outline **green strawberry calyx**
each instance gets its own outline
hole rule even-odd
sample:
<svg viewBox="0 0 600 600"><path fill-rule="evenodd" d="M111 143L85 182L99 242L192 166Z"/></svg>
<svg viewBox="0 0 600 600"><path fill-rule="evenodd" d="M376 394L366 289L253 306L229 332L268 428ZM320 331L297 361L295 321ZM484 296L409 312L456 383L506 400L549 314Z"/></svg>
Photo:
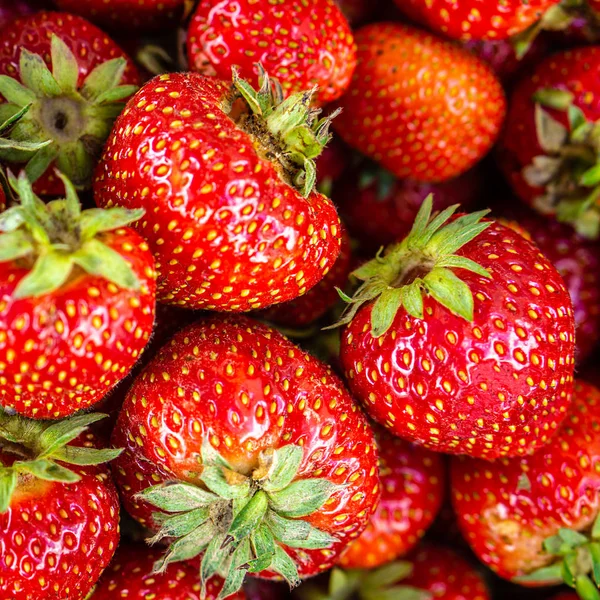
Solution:
<svg viewBox="0 0 600 600"><path fill-rule="evenodd" d="M600 600L600 515L598 515L588 532L581 532L566 528L560 529L557 534L546 539L543 544L543 549L549 556L554 558L554 562L548 566L540 568L529 574L514 578L515 583L527 585L535 584L540 585L550 585L564 583L575 589L581 600Z"/></svg>
<svg viewBox="0 0 600 600"><path fill-rule="evenodd" d="M14 262L30 270L15 287L14 298L38 297L56 290L81 271L107 279L124 289L138 290L140 282L130 265L121 254L103 242L105 232L121 228L140 218L144 213L142 209L130 210L119 208L82 210L76 191L66 176L59 172L66 191L65 198L52 201L46 204L35 195L26 174L23 170L17 179L9 175L10 184L21 202L0 214L0 262Z"/></svg>
<svg viewBox="0 0 600 600"><path fill-rule="evenodd" d="M316 180L316 170L315 161L332 137L329 131L331 121L341 111L337 110L328 116L320 118L321 110L312 106L312 100L317 88L292 94L286 98L278 81L270 78L259 63L259 89L255 90L248 82L240 78L236 69L233 69L233 93L229 101L231 108L228 113L244 131L256 139L264 157L279 166L282 178L307 197L314 191ZM240 107L239 100L243 101Z"/></svg>
<svg viewBox="0 0 600 600"><path fill-rule="evenodd" d="M60 37L54 34L51 38L51 69L46 65L44 58L21 48L19 67L19 80L6 75L0 75L0 95L4 97L6 103L0 105L0 120L6 120L20 113L26 107L30 108L10 131L10 138L15 144L0 144L0 159L15 163L27 163L26 171L32 183L42 176L53 163L80 189L89 188L95 163L112 128L114 120L124 108L126 99L138 90L136 86L120 84L128 63L124 57L109 60L94 68L79 86L79 70L77 58ZM20 148L16 143L45 144L36 150Z"/></svg>
<svg viewBox="0 0 600 600"><path fill-rule="evenodd" d="M207 441L202 448L202 472L200 476L202 487L182 481L173 481L148 488L139 494L137 498L161 510L152 515L160 530L149 541L153 544L167 537L171 543L166 553L155 565L155 572L161 572L172 562L187 560L203 553L200 570L203 591L207 581L216 573L226 580L218 598L225 598L239 590L247 573L259 573L266 570L279 574L293 587L300 583L297 566L284 547L309 550L330 548L337 540L334 536L313 526L306 518L322 508L340 488L330 481L322 478L297 477L304 457L303 447L292 445L261 451L256 469L248 475L237 472Z"/></svg>
<svg viewBox="0 0 600 600"><path fill-rule="evenodd" d="M0 455L3 459L0 463L0 514L8 510L11 499L20 486L33 478L41 480L64 483L74 483L80 480L81 476L69 467L98 465L111 461L121 453L121 449L101 449L69 445L91 425L108 415L97 413L82 414L60 421L47 421L35 420L8 413L0 409ZM7 457L15 458L12 462Z"/></svg>
<svg viewBox="0 0 600 600"><path fill-rule="evenodd" d="M523 176L529 185L543 188L544 192L534 200L536 208L542 213L556 213L558 220L571 224L580 234L590 238L597 238L600 233L600 123L588 121L582 110L573 104L574 97L569 91L555 89L541 89L535 95L535 116L538 141L545 154L534 157L532 163L524 168ZM547 109L557 110L566 113L568 120L568 128L554 118Z"/></svg>
<svg viewBox="0 0 600 600"><path fill-rule="evenodd" d="M409 585L398 585L401 581L412 575L413 567L410 562L396 561L372 570L353 569L345 570L334 568L331 572L326 589L314 583L304 584L299 590L298 595L301 600L348 600L355 598L362 600L433 600L433 594Z"/></svg>
<svg viewBox="0 0 600 600"><path fill-rule="evenodd" d="M456 254L459 249L482 233L492 222L482 220L489 210L459 216L450 221L459 205L451 206L435 216L431 216L433 196L429 195L422 204L411 231L404 240L391 246L350 274L362 282L352 298L337 290L347 306L341 318L332 328L349 323L364 304L373 302L371 317L371 336L379 337L388 331L398 311L402 306L412 317L424 319L423 294L428 294L453 313L473 322L474 304L473 295L467 284L455 273L454 269L463 269L487 278L492 277L488 271L469 258Z"/></svg>

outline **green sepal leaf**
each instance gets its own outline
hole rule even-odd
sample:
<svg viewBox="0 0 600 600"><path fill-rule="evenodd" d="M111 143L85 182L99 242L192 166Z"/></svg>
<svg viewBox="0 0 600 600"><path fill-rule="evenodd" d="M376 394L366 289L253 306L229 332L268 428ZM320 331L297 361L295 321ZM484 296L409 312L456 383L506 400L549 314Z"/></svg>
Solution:
<svg viewBox="0 0 600 600"><path fill-rule="evenodd" d="M600 592L598 588L591 580L588 576L584 575L580 575L576 577L574 586L578 595L581 600L600 600Z"/></svg>
<svg viewBox="0 0 600 600"><path fill-rule="evenodd" d="M279 546L277 544L275 551L275 553L271 567L271 570L281 575L287 582L292 589L300 584L300 579L296 565L289 555Z"/></svg>
<svg viewBox="0 0 600 600"><path fill-rule="evenodd" d="M25 221L23 210L20 206L13 206L0 214L0 232L12 232L19 228Z"/></svg>
<svg viewBox="0 0 600 600"><path fill-rule="evenodd" d="M80 91L81 95L88 100L95 101L106 91L116 87L121 81L127 65L126 59L122 57L118 57L104 62L95 67L85 80Z"/></svg>
<svg viewBox="0 0 600 600"><path fill-rule="evenodd" d="M154 544L165 538L183 538L203 525L209 517L210 512L208 507L201 507L184 512L172 514L158 513L154 513L152 517L154 522L160 527L159 531L149 541L150 544Z"/></svg>
<svg viewBox="0 0 600 600"><path fill-rule="evenodd" d="M487 278L491 278L489 271L474 261L465 257L457 255L450 255L439 260L436 265L437 267L452 268L460 268L477 274Z"/></svg>
<svg viewBox="0 0 600 600"><path fill-rule="evenodd" d="M423 319L424 317L424 306L421 288L421 282L417 280L411 284L402 288L402 303L408 314L416 318Z"/></svg>
<svg viewBox="0 0 600 600"><path fill-rule="evenodd" d="M573 548L583 545L587 544L589 540L586 536L576 531L566 528L561 528L558 533L559 537L568 545Z"/></svg>
<svg viewBox="0 0 600 600"><path fill-rule="evenodd" d="M29 106L38 100L35 93L12 77L5 75L0 75L0 94L10 103L22 108Z"/></svg>
<svg viewBox="0 0 600 600"><path fill-rule="evenodd" d="M218 533L210 539L201 562L200 575L203 588L202 593L202 598L205 593L205 586L207 581L220 570L221 566L227 559L229 555L229 551L224 551L222 547L225 540L225 534Z"/></svg>
<svg viewBox="0 0 600 600"><path fill-rule="evenodd" d="M310 478L295 481L281 491L269 494L269 501L271 508L282 516L294 518L306 516L311 514L321 508L335 491L337 486L327 479Z"/></svg>
<svg viewBox="0 0 600 600"><path fill-rule="evenodd" d="M531 584L535 583L544 584L560 583L563 581L562 562L560 562L549 566L540 568L529 574L513 578L513 581L518 584Z"/></svg>
<svg viewBox="0 0 600 600"><path fill-rule="evenodd" d="M52 459L70 464L84 466L88 466L104 464L113 461L122 453L123 449L118 449L110 448L104 449L70 446L66 446L55 451L52 455Z"/></svg>
<svg viewBox="0 0 600 600"><path fill-rule="evenodd" d="M224 599L236 593L241 589L247 570L244 566L251 560L251 551L249 542L246 538L239 545L233 553L229 570L227 574L222 588L217 599Z"/></svg>
<svg viewBox="0 0 600 600"><path fill-rule="evenodd" d="M73 53L60 37L52 33L51 40L51 52L52 72L56 82L63 92L75 93L76 92L79 75L79 69L77 60Z"/></svg>
<svg viewBox="0 0 600 600"><path fill-rule="evenodd" d="M235 541L239 541L249 536L255 530L256 530L263 519L269 506L269 498L263 490L258 490L234 518L227 533L226 541L231 539Z"/></svg>
<svg viewBox="0 0 600 600"><path fill-rule="evenodd" d="M275 540L273 535L266 525L261 525L250 537L250 542L254 554L257 558L249 562L247 566L247 571L254 573L260 572L269 568L275 553Z"/></svg>
<svg viewBox="0 0 600 600"><path fill-rule="evenodd" d="M559 110L567 110L574 100L574 97L572 93L565 90L546 88L536 91L532 98L536 102L545 107L552 108Z"/></svg>
<svg viewBox="0 0 600 600"><path fill-rule="evenodd" d="M448 269L442 268L435 268L425 276L423 281L429 293L441 304L453 313L463 318L469 322L472 322L474 317L474 303L472 293L468 285Z"/></svg>
<svg viewBox="0 0 600 600"><path fill-rule="evenodd" d="M375 302L372 310L371 321L372 330L371 335L376 338L380 337L389 329L393 322L400 307L402 306L404 294L404 288L399 288L389 287L381 293Z"/></svg>
<svg viewBox="0 0 600 600"><path fill-rule="evenodd" d="M23 85L30 89L38 98L49 97L56 97L62 95L63 91L58 83L48 68L44 60L40 55L29 52L26 48L22 48L20 58L20 77Z"/></svg>
<svg viewBox="0 0 600 600"><path fill-rule="evenodd" d="M33 268L19 283L14 292L14 297L19 299L29 297L39 297L59 288L65 283L72 271L73 261L71 257L51 250L42 254L36 262Z"/></svg>
<svg viewBox="0 0 600 600"><path fill-rule="evenodd" d="M268 492L277 492L287 487L294 479L300 467L304 453L302 447L295 445L288 445L273 451L272 462L269 472L268 479L263 484L263 489Z"/></svg>
<svg viewBox="0 0 600 600"><path fill-rule="evenodd" d="M129 225L138 220L144 215L145 211L142 209L126 209L117 207L106 209L89 209L84 211L81 215L81 234L82 240L88 240L94 238L98 233L115 230Z"/></svg>
<svg viewBox="0 0 600 600"><path fill-rule="evenodd" d="M22 230L18 230L0 234L0 262L12 261L27 255L34 251L34 246L28 235Z"/></svg>
<svg viewBox="0 0 600 600"><path fill-rule="evenodd" d="M19 141L8 138L0 138L0 159L15 162L24 162L31 159L31 157L35 156L38 152L52 144L50 140L42 142Z"/></svg>
<svg viewBox="0 0 600 600"><path fill-rule="evenodd" d="M592 573L594 580L599 587L600 585L600 543L591 542L588 547L592 561Z"/></svg>
<svg viewBox="0 0 600 600"><path fill-rule="evenodd" d="M123 101L133 95L138 90L138 86L132 85L121 85L105 91L98 96L95 101L96 105L106 104L110 104Z"/></svg>
<svg viewBox="0 0 600 600"><path fill-rule="evenodd" d="M600 539L600 513L596 518L593 524L592 529L590 534L592 539L596 540Z"/></svg>
<svg viewBox="0 0 600 600"><path fill-rule="evenodd" d="M0 134L6 134L24 115L28 113L31 107L31 103L27 105L21 108L15 107L13 108L17 110L13 110L10 111L11 114L6 119L0 126ZM1 106L8 106L5 104Z"/></svg>
<svg viewBox="0 0 600 600"><path fill-rule="evenodd" d="M30 473L39 479L64 483L74 483L79 481L81 477L72 471L58 464L51 460L45 459L38 459L30 461L18 461L13 464L13 468L18 471Z"/></svg>
<svg viewBox="0 0 600 600"><path fill-rule="evenodd" d="M75 439L82 433L92 424L104 419L108 415L101 413L86 413L56 422L45 428L38 441L38 446L40 449L39 458L45 458L51 456L59 449Z"/></svg>
<svg viewBox="0 0 600 600"><path fill-rule="evenodd" d="M232 484L227 481L225 471L226 467L205 466L202 472L201 479L207 488L222 498L231 499L240 498L244 498L248 496L250 492L250 483L247 479L238 484Z"/></svg>
<svg viewBox="0 0 600 600"><path fill-rule="evenodd" d="M154 563L153 572L164 572L168 565L175 562L189 560L201 554L208 545L211 540L214 540L215 532L212 522L205 522L187 535L177 540L170 545L168 551L159 560Z"/></svg>
<svg viewBox="0 0 600 600"><path fill-rule="evenodd" d="M168 512L181 512L193 509L208 506L220 499L218 496L191 484L180 482L166 483L147 488L138 494L137 497L142 500L161 510Z"/></svg>
<svg viewBox="0 0 600 600"><path fill-rule="evenodd" d="M597 164L592 167L583 173L579 181L580 185L588 187L594 187L600 184L600 164Z"/></svg>
<svg viewBox="0 0 600 600"><path fill-rule="evenodd" d="M288 547L311 550L328 548L338 541L335 537L323 531L318 529L306 521L289 519L282 517L273 511L269 511L266 519L266 523L277 541Z"/></svg>
<svg viewBox="0 0 600 600"><path fill-rule="evenodd" d="M390 586L409 577L413 571L413 566L410 562L400 561L396 561L385 565L367 573L363 580L363 587L367 588L384 587Z"/></svg>
<svg viewBox="0 0 600 600"><path fill-rule="evenodd" d="M6 512L9 508L11 499L17 485L18 476L16 471L11 468L2 468L0 471L0 513Z"/></svg>
<svg viewBox="0 0 600 600"><path fill-rule="evenodd" d="M30 182L35 182L45 173L52 163L57 157L59 153L59 148L54 142L46 145L36 152L34 156L30 159L25 168L25 172Z"/></svg>

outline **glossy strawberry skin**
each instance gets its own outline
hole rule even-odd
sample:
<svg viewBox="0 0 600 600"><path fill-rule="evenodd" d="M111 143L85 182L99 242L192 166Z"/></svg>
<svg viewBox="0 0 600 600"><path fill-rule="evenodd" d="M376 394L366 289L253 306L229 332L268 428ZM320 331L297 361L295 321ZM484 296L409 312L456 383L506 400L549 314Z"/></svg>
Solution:
<svg viewBox="0 0 600 600"><path fill-rule="evenodd" d="M123 75L122 84L140 85L140 77L136 67L131 60L112 39L97 27L82 17L65 13L50 11L44 11L15 20L9 27L0 30L0 74L19 79L19 61L22 47L43 57L51 68L51 35L55 33L73 51L77 58L79 70L78 86L81 86L86 77L94 68L108 60L122 57L127 60L128 65ZM63 183L55 174L53 169L49 168L35 183L33 191L43 196L57 196L63 193Z"/></svg>
<svg viewBox="0 0 600 600"><path fill-rule="evenodd" d="M394 23L378 23L363 27L356 32L355 37L358 46L357 65L350 88L341 101L343 111L333 122L334 128L347 143L380 164L398 177L430 182L444 181L461 175L483 158L497 138L504 118L506 105L501 84L488 65L464 49L413 27Z"/></svg>
<svg viewBox="0 0 600 600"><path fill-rule="evenodd" d="M232 66L239 66L240 75L256 87L258 83L256 63L260 63L270 76L279 80L286 94L307 90L317 85L316 102L323 105L340 97L348 87L356 62L354 41L349 25L334 0L278 0L273 3L258 3L248 0L222 2L217 6L210 0L200 0L188 29L187 48L191 68L201 73L230 80Z"/></svg>
<svg viewBox="0 0 600 600"><path fill-rule="evenodd" d="M448 548L428 544L421 547L409 558L413 566L413 572L411 576L400 583L404 585L413 586L425 591L431 592L436 600L491 600L491 595L487 588L483 579L471 565L459 555Z"/></svg>
<svg viewBox="0 0 600 600"><path fill-rule="evenodd" d="M412 445L380 429L376 434L379 451L382 498L363 533L347 547L339 563L342 568L351 569L371 569L393 561L405 555L417 544L433 521L440 508L444 496L445 474L445 466L442 456Z"/></svg>
<svg viewBox="0 0 600 600"><path fill-rule="evenodd" d="M199 452L205 438L238 471L246 473L256 467L259 450L301 443L306 453L297 476L318 476L345 485L324 508L306 518L311 524L324 531L335 533L339 540L325 553L319 550L286 550L297 563L300 576L307 577L331 567L347 543L364 529L379 499L377 453L372 433L366 421L338 379L321 363L295 346L276 331L245 318L221 319L213 317L183 330L172 339L135 381L126 400L113 434L113 446L126 448L112 466L127 512L145 525L153 527L150 507L137 501L133 496L144 488L175 478L197 483L200 469Z"/></svg>
<svg viewBox="0 0 600 600"><path fill-rule="evenodd" d="M459 2L452 0L395 0L398 7L416 21L451 38L467 40L474 39L499 40L508 38L523 31L542 18L546 11L561 1L559 0L463 0Z"/></svg>
<svg viewBox="0 0 600 600"><path fill-rule="evenodd" d="M139 292L123 289L101 277L78 272L59 289L39 298L16 299L13 295L17 285L32 267L22 260L0 263L0 406L11 408L28 417L54 419L68 416L97 402L129 372L147 344L153 328L156 284L152 257L144 240L130 228L125 228L101 235L100 239L128 261L141 284Z"/></svg>
<svg viewBox="0 0 600 600"><path fill-rule="evenodd" d="M457 254L470 258L490 272L491 280L460 269L460 277L469 286L474 298L474 321L470 323L455 315L429 296L424 297L425 319L416 319L400 308L388 332L376 339L371 336L371 303L361 308L342 335L341 357L351 390L362 402L369 415L399 436L437 451L481 457L488 459L531 453L548 441L566 415L570 402L574 361L574 323L570 299L558 272L536 247L515 232L494 222L483 233L460 249Z"/></svg>
<svg viewBox="0 0 600 600"><path fill-rule="evenodd" d="M251 140L222 109L222 103L229 93L229 83L199 75L176 73L155 78L136 94L118 119L98 169L95 185L95 201L101 206L119 205L129 208L146 208L146 216L135 225L154 253L159 274L158 300L183 307L236 312L262 308L296 298L315 285L332 267L338 255L341 241L339 220L331 201L314 191L306 198L282 180L271 162L259 157Z"/></svg>
<svg viewBox="0 0 600 600"><path fill-rule="evenodd" d="M541 62L534 71L519 82L512 93L509 110L504 131L498 147L498 163L515 192L526 204L533 205L536 198L543 193L543 189L529 185L522 175L523 169L532 163L534 157L546 154L538 142L535 120L535 104L532 96L539 90L549 88L569 91L574 95L573 104L581 109L588 120L593 121L600 119L600 106L594 99L596 94L600 92L596 74L600 66L600 47L593 46L557 53ZM566 112L546 109L553 118L568 127Z"/></svg>
<svg viewBox="0 0 600 600"><path fill-rule="evenodd" d="M113 600L117 598L126 598L130 600L147 600L153 598L164 600L200 600L201 585L197 568L185 562L169 565L163 573L152 573L153 565L162 555L161 549L151 549L144 545L122 545L110 566L105 573L93 595L93 600ZM207 582L205 600L216 600L222 587L223 580L216 575ZM228 600L245 600L245 594L241 592L228 596Z"/></svg>
<svg viewBox="0 0 600 600"><path fill-rule="evenodd" d="M600 458L600 444L597 434L600 424L596 417L600 403L600 390L578 380L575 386L572 408L561 429L545 448L532 456L524 458L504 459L491 463L465 458L452 459L452 497L459 524L465 537L479 558L501 576L508 579L528 573L548 563L551 558L542 551L542 542L563 527L582 530L591 525L600 508L600 499L597 469ZM528 485L521 485L523 473L527 474Z"/></svg>

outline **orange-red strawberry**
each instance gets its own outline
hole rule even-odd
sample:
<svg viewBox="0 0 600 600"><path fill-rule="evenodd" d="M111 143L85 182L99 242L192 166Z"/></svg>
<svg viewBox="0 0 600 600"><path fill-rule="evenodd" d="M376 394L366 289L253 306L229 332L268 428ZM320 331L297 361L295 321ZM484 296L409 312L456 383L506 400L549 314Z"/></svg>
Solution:
<svg viewBox="0 0 600 600"><path fill-rule="evenodd" d="M124 100L134 93L139 83L139 74L131 61L117 45L99 29L83 18L60 12L40 12L17 20L10 26L0 31L0 101L0 122L8 119L25 107L31 106L10 132L9 138L15 142L41 143L50 142L42 148L28 152L19 147L4 144L0 153L0 160L19 163L28 162L26 170L31 181L37 180L35 189L39 194L58 195L62 192L62 184L50 166L54 165L69 177L78 188L90 187L93 169L111 129L114 119L124 107Z"/></svg>
<svg viewBox="0 0 600 600"><path fill-rule="evenodd" d="M200 600L201 584L197 569L189 564L169 565L163 572L157 573L153 572L154 563L161 558L161 549L149 549L143 545L121 545L112 563L103 576L92 597L93 600L114 600L122 598L129 600ZM201 600L217 600L224 581L216 575L206 583L206 594ZM227 597L228 600L245 600L245 594L241 591Z"/></svg>
<svg viewBox="0 0 600 600"><path fill-rule="evenodd" d="M67 198L44 204L33 192L23 172L18 180L11 181L22 202L0 214L0 406L37 418L59 418L89 407L100 399L129 372L148 342L154 322L155 278L152 256L145 241L126 224L142 216L143 212L119 209L82 211L71 183L62 174Z"/></svg>
<svg viewBox="0 0 600 600"><path fill-rule="evenodd" d="M364 529L379 500L377 453L372 431L340 381L321 363L291 343L277 331L244 317L225 319L213 317L178 332L134 382L113 432L113 445L126 448L113 469L125 506L132 516L156 532L155 540L169 537L172 543L157 568L171 562L189 559L203 552L201 575L204 581L218 571L227 575L222 597L238 590L247 571L269 578L282 577L292 584L333 566L346 544Z"/></svg>
<svg viewBox="0 0 600 600"><path fill-rule="evenodd" d="M356 32L357 54L357 67L348 91L340 101L343 111L334 121L335 129L347 143L381 164L398 177L431 182L445 181L461 174L481 160L495 142L505 115L505 100L501 84L489 66L466 50L411 26L389 23L379 23L363 27Z"/></svg>
<svg viewBox="0 0 600 600"><path fill-rule="evenodd" d="M582 592L581 599L596 598L598 594L589 596L582 593L593 585L587 574L593 567L598 570L598 552L600 532L600 481L598 470L600 455L599 418L600 390L579 380L575 386L572 409L560 430L544 448L532 456L491 462L455 457L452 464L452 491L454 507L463 533L478 557L501 576L529 586L555 584L563 581Z"/></svg>
<svg viewBox="0 0 600 600"><path fill-rule="evenodd" d="M362 534L347 547L338 564L345 569L371 569L393 561L405 555L416 546L434 520L444 498L445 482L445 465L442 456L412 445L382 430L375 432L380 458L380 473L382 496L376 510Z"/></svg>
<svg viewBox="0 0 600 600"><path fill-rule="evenodd" d="M157 260L159 300L184 307L229 311L259 309L298 297L318 283L332 267L340 251L340 224L334 207L326 197L314 191L315 173L314 161L329 138L329 118L318 119L318 111L310 107L311 92L299 93L282 100L279 88L264 75L259 93L234 74L234 84L197 74L174 74L156 77L136 94L116 123L96 175L95 198L99 205L146 209L146 216L135 225L149 244Z"/></svg>
<svg viewBox="0 0 600 600"><path fill-rule="evenodd" d="M574 363L574 323L570 296L557 270L533 244L515 232L495 222L481 220L485 212L452 217L456 205L431 218L432 199L428 198L419 212L410 235L352 273L363 282L350 303L342 323L349 323L343 332L340 356L352 391L363 404L368 413L396 435L438 451L488 458L529 454L544 445L556 431L570 406Z"/></svg>
<svg viewBox="0 0 600 600"><path fill-rule="evenodd" d="M252 0L224 0L215 5L214 0L200 0L188 29L187 48L192 69L204 74L229 79L233 67L239 68L241 76L249 80L251 84L260 84L259 62L269 74L279 80L286 95L319 86L313 100L321 106L340 97L348 87L356 62L354 40L348 23L334 0L278 0L273 3L263 3Z"/></svg>
<svg viewBox="0 0 600 600"><path fill-rule="evenodd" d="M89 414L58 422L33 421L0 413L0 556L0 597L7 600L84 600L113 556L119 540L119 505L117 493L106 468L98 465L113 458L119 451L95 449L82 435L83 429L103 416Z"/></svg>

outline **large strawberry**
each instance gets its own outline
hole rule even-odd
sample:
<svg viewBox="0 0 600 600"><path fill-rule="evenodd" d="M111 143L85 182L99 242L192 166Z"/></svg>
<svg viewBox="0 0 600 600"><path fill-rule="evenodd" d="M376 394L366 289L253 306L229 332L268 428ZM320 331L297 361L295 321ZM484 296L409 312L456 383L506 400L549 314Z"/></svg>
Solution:
<svg viewBox="0 0 600 600"><path fill-rule="evenodd" d="M159 300L190 308L235 311L257 309L296 298L315 285L329 271L338 256L341 242L339 220L331 201L313 190L315 179L314 159L328 140L328 118L321 120L310 106L311 93L297 93L283 102L277 88L264 74L260 92L256 92L235 75L233 84L196 74L173 74L156 77L139 91L117 121L97 173L95 195L98 205L146 209L146 216L136 226L154 251L158 273Z"/></svg>
<svg viewBox="0 0 600 600"><path fill-rule="evenodd" d="M599 597L582 594L593 584L587 576L593 565L597 584L599 577L600 557L598 553L600 532L600 477L598 471L598 458L600 454L599 419L600 391L587 383L576 382L572 410L560 430L547 446L532 456L489 462L464 458L454 458L452 466L452 491L454 507L463 533L478 557L501 576L529 586L554 584L563 581L580 591L584 600Z"/></svg>
<svg viewBox="0 0 600 600"><path fill-rule="evenodd" d="M160 559L161 549L149 549L143 546L121 545L117 554L92 595L91 600L115 600L120 597L129 600L200 600L201 585L197 569L188 564L169 565L162 573L153 573L154 562ZM222 588L223 580L216 576L207 582L205 595L201 600L216 600ZM228 600L243 600L247 597L241 592L228 596Z"/></svg>
<svg viewBox="0 0 600 600"><path fill-rule="evenodd" d="M347 543L362 532L379 499L377 452L373 435L366 421L338 379L325 366L272 329L246 318L222 319L214 317L180 331L139 376L131 388L113 434L113 445L126 448L113 469L126 507L135 518L156 531L155 541L167 536L172 543L157 568L204 553L201 569L203 582L216 572L225 575L224 597L240 588L247 570L269 578L282 577L292 584L332 566Z"/></svg>
<svg viewBox="0 0 600 600"><path fill-rule="evenodd" d="M188 29L187 48L192 68L204 74L229 79L233 67L239 68L241 76L250 80L251 84L260 84L260 63L269 74L279 80L286 95L319 86L312 100L321 105L339 98L349 85L356 62L354 40L348 23L334 0L278 0L276 4L262 3L251 0L224 0L217 5L211 0L200 0Z"/></svg>
<svg viewBox="0 0 600 600"><path fill-rule="evenodd" d="M42 194L59 195L63 186L50 167L53 163L73 181L78 188L90 187L92 172L115 118L124 107L124 100L134 92L139 81L139 75L130 60L116 44L99 29L81 17L59 12L41 12L16 20L11 26L0 31L0 98L4 97L5 103L0 105L0 120L5 120L27 105L30 109L13 129L9 137L14 141L51 142L33 156L9 145L2 145L0 159L18 163L28 161L26 172L31 180L38 180L35 190Z"/></svg>
<svg viewBox="0 0 600 600"><path fill-rule="evenodd" d="M7 600L84 600L113 556L119 540L119 506L117 493L106 468L96 465L114 458L120 451L95 449L82 440L81 435L85 428L103 416L89 414L58 422L33 421L0 412L0 557L0 597Z"/></svg>
<svg viewBox="0 0 600 600"><path fill-rule="evenodd" d="M361 28L355 35L358 47L357 65L350 88L341 101L342 114L333 121L335 129L347 143L384 166L398 177L433 182L448 180L468 170L486 154L498 137L505 113L505 100L501 84L488 65L464 49L411 26L389 23L378 23Z"/></svg>
<svg viewBox="0 0 600 600"><path fill-rule="evenodd" d="M528 204L540 211L572 224L582 233L590 237L597 237L600 230L600 211L598 198L600 191L599 145L598 140L600 110L593 97L600 92L598 78L594 75L600 67L600 47L593 46L555 54L538 65L534 72L523 79L513 91L506 126L500 145L499 159L505 175L519 197Z"/></svg>
<svg viewBox="0 0 600 600"><path fill-rule="evenodd" d="M35 418L56 418L69 415L96 402L129 372L148 342L154 321L155 277L152 257L144 240L126 225L142 216L143 212L120 209L82 211L71 183L62 174L67 198L44 204L33 192L23 172L18 181L12 181L22 203L0 214L0 279L0 405Z"/></svg>
<svg viewBox="0 0 600 600"><path fill-rule="evenodd" d="M570 403L574 362L574 323L570 297L558 272L533 244L514 231L494 222L481 220L485 212L453 217L456 205L431 218L432 201L429 197L423 204L410 235L352 273L363 282L348 307L343 323L349 323L342 336L341 357L351 389L371 416L399 436L439 451L490 458L532 453L547 442L562 422Z"/></svg>
<svg viewBox="0 0 600 600"><path fill-rule="evenodd" d="M378 431L376 435L380 458L380 475L382 491L382 498L363 533L347 547L338 563L341 567L349 569L369 569L383 565L405 555L418 543L434 520L441 506L445 488L445 464L441 456L410 444L384 431Z"/></svg>

